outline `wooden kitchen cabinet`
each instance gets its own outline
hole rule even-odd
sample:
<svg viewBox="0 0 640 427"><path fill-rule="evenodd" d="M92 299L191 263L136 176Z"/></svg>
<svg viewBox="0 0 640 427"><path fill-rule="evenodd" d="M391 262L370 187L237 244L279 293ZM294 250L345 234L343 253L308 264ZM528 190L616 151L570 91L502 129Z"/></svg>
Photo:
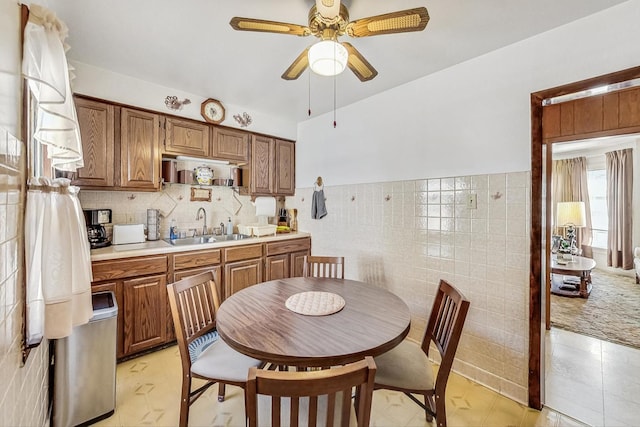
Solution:
<svg viewBox="0 0 640 427"><path fill-rule="evenodd" d="M148 348L168 342L168 334L170 321L167 317L167 312L168 303L166 295L166 277L168 266L168 259L166 255L147 256L92 262L93 275L92 292L107 290L114 291L118 303L117 338L117 358L122 358Z"/></svg>
<svg viewBox="0 0 640 427"><path fill-rule="evenodd" d="M124 280L123 285L124 315L124 354L131 354L163 344L167 341L167 303L166 275L156 275L142 278Z"/></svg>
<svg viewBox="0 0 640 427"><path fill-rule="evenodd" d="M288 254L278 255L270 256L266 257L265 262L265 281L280 279L290 277L290 258Z"/></svg>
<svg viewBox="0 0 640 427"><path fill-rule="evenodd" d="M75 102L82 143L84 167L78 169L76 176L72 183L76 185L90 187L114 187L114 154L115 150L114 127L114 106L106 103L76 97Z"/></svg>
<svg viewBox="0 0 640 427"><path fill-rule="evenodd" d="M249 193L252 195L293 195L295 191L295 143L290 141L280 140L260 135L253 135L251 146L251 158L250 167L245 171L245 176L249 181Z"/></svg>
<svg viewBox="0 0 640 427"><path fill-rule="evenodd" d="M274 143L275 149L274 172L274 193L278 195L294 195L295 191L295 145L293 142L276 139Z"/></svg>
<svg viewBox="0 0 640 427"><path fill-rule="evenodd" d="M225 261L224 268L224 293L223 298L226 299L234 293L252 285L259 283L263 281L263 258L263 244L252 244L225 248L224 251L224 257Z"/></svg>
<svg viewBox="0 0 640 427"><path fill-rule="evenodd" d="M165 133L164 144L164 152L174 155L182 155L200 157L209 157L210 153L210 125L195 121L178 119L173 117L166 117L164 124Z"/></svg>
<svg viewBox="0 0 640 427"><path fill-rule="evenodd" d="M222 282L222 249L209 249L205 250L190 251L182 253L178 253L173 256L173 283L186 278L209 271L213 272L214 279L219 289L219 293L218 297L222 302L224 284Z"/></svg>
<svg viewBox="0 0 640 427"><path fill-rule="evenodd" d="M156 114L122 107L121 112L120 142L121 146L120 152L121 158L120 164L121 172L120 187L130 189L158 190L160 186L160 165L161 159L159 151L160 145L160 116Z"/></svg>
<svg viewBox="0 0 640 427"><path fill-rule="evenodd" d="M261 135L253 135L251 145L251 165L249 170L250 174L249 187L250 194L255 195L269 195L273 194L274 160L273 146L274 142L273 138L269 138Z"/></svg>
<svg viewBox="0 0 640 427"><path fill-rule="evenodd" d="M218 127L213 127L212 146L212 158L226 160L235 163L246 163L249 158L249 143L251 134L243 131Z"/></svg>
<svg viewBox="0 0 640 427"><path fill-rule="evenodd" d="M265 281L289 277L301 277L303 273L303 264L304 256L310 255L311 245L311 239L307 237L303 238L293 239L276 242L265 243Z"/></svg>

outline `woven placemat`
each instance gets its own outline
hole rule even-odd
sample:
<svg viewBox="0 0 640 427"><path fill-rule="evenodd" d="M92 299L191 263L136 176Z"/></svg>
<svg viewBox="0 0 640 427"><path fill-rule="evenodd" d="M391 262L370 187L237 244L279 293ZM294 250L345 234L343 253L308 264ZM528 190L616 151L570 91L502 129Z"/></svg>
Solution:
<svg viewBox="0 0 640 427"><path fill-rule="evenodd" d="M289 310L299 314L311 316L320 316L332 314L341 310L345 305L345 301L341 296L334 293L313 291L308 291L292 295L286 300L285 305Z"/></svg>

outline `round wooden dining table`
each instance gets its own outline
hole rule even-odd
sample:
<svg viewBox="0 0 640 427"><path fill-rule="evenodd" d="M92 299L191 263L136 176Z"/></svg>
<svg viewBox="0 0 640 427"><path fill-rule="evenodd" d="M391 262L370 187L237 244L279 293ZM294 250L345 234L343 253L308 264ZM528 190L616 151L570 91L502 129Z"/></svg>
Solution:
<svg viewBox="0 0 640 427"><path fill-rule="evenodd" d="M265 282L246 288L232 295L222 303L216 316L217 332L229 346L242 353L260 360L280 365L325 367L350 363L360 360L367 356L377 356L397 346L408 334L410 326L410 313L408 307L399 297L388 291L370 284L352 280L302 277L296 277ZM336 313L325 315L312 315L298 314L285 306L286 300L292 295L307 291L324 292L340 295L344 301L344 307Z"/></svg>

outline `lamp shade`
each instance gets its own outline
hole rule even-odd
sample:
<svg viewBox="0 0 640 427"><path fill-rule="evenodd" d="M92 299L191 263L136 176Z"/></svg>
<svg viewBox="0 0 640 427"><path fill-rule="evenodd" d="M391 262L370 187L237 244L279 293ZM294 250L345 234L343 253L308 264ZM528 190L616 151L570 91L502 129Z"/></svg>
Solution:
<svg viewBox="0 0 640 427"><path fill-rule="evenodd" d="M341 44L333 40L323 40L312 45L308 52L308 57L309 67L317 74L324 76L331 76L339 74L346 68L348 57L348 53L345 47Z"/></svg>
<svg viewBox="0 0 640 427"><path fill-rule="evenodd" d="M582 227L586 226L585 206L584 202L559 202L557 205L556 225L562 227L571 226L578 227Z"/></svg>

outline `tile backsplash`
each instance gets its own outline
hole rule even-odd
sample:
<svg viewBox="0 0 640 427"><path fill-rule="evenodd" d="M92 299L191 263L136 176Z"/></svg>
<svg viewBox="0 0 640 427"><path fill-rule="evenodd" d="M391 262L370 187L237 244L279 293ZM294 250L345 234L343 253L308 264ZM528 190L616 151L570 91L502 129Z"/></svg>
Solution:
<svg viewBox="0 0 640 427"><path fill-rule="evenodd" d="M456 371L521 402L527 402L528 341L530 193L530 172L512 173L324 187L328 215L320 220L311 219L311 202L314 188L297 188L295 197L287 197L286 208L298 208L299 230L312 232L312 252L316 255L344 255L346 259L346 276L386 288L399 296L408 304L413 316L411 338L421 340L439 279L445 279L461 289L471 302L470 308L454 366ZM471 194L475 196L475 207L468 207Z"/></svg>
<svg viewBox="0 0 640 427"><path fill-rule="evenodd" d="M25 173L24 144L0 126L0 385L0 424L8 426L31 426L46 425L48 412L48 344L46 340L31 351L26 363L22 365L22 323L24 308L23 282L25 274L22 261L23 242L24 236L22 225Z"/></svg>
<svg viewBox="0 0 640 427"><path fill-rule="evenodd" d="M234 225L234 230L237 231L237 225L257 222L255 207L248 196L240 196L233 188L220 186L206 187L212 189L212 202L190 201L192 185L179 184L166 184L161 192L101 191L80 190L79 197L83 209L112 208L112 224L127 224L138 223L146 225L147 215L147 209L161 207L174 206L160 222L160 238L169 238L170 219L175 219L179 230L188 233L193 230L202 231L203 219L197 220L197 213L200 206L206 210L207 227L218 227L222 222L226 225L229 217ZM214 167L214 177L226 177L229 172L227 167ZM190 162L179 162L179 169L192 169L196 163ZM273 222L275 217L268 220Z"/></svg>

